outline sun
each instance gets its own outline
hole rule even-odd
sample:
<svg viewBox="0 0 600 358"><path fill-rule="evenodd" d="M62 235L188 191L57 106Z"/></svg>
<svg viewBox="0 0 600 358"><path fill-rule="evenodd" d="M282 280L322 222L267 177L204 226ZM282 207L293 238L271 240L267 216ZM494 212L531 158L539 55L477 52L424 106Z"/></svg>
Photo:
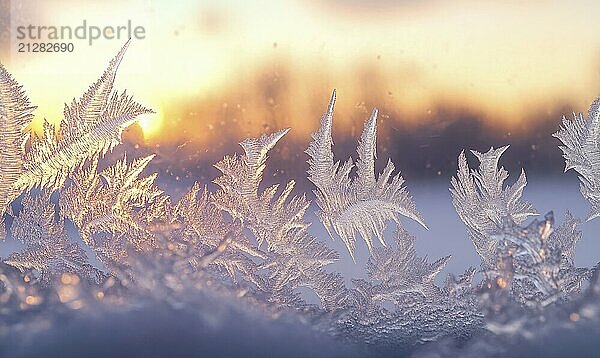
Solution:
<svg viewBox="0 0 600 358"><path fill-rule="evenodd" d="M141 115L138 122L142 130L145 139L150 139L156 136L160 133L160 129L162 128L164 118L162 109L159 108L154 111L157 113L147 114Z"/></svg>

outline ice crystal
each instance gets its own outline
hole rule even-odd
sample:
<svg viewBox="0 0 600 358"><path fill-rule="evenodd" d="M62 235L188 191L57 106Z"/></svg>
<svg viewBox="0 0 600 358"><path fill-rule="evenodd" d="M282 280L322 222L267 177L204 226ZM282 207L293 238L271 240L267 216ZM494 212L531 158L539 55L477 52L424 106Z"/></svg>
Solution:
<svg viewBox="0 0 600 358"><path fill-rule="evenodd" d="M531 204L522 200L522 193L527 183L525 173L522 169L519 179L511 186L504 187L504 183L508 176L508 172L502 167L498 168L498 163L501 156L509 146L496 149L492 147L487 153L471 152L479 159L480 164L478 169L470 172L465 153L461 152L458 161L458 176L451 179L453 204L459 216L467 227L468 233L484 265L493 265L496 253L497 242L491 238L492 234L496 233L505 217L509 217L517 224L524 222L529 216L536 215L536 211Z"/></svg>
<svg viewBox="0 0 600 358"><path fill-rule="evenodd" d="M111 62L109 66L100 79L92 85L79 101L73 100L70 106L65 106L64 117L57 134L54 126L44 121L44 138L36 138L31 142L29 150L25 153L21 171L16 181L12 184L15 189L24 190L36 187L52 190L62 187L67 177L71 174L88 159L96 155L105 153L121 142L122 131L137 120L140 115L152 112L136 102L124 92L120 95L112 91L116 72L128 46L129 41Z"/></svg>
<svg viewBox="0 0 600 358"><path fill-rule="evenodd" d="M452 297L459 300L466 298L472 297L473 291L473 282L476 271L475 267L469 267L466 271L457 278L454 274L450 273L447 276L444 282L443 293L449 297Z"/></svg>
<svg viewBox="0 0 600 358"><path fill-rule="evenodd" d="M319 217L331 236L332 230L336 232L344 242L352 256L354 255L357 233L359 233L371 252L373 248L372 236L375 236L385 246L383 235L387 221L392 220L400 225L400 216L406 216L426 227L423 220L407 190L403 186L404 180L400 174L392 175L395 167L390 159L382 172L377 179L375 173L377 117L376 108L365 123L358 147L358 161L354 164L351 158L342 164L334 162L332 134L333 108L337 97L334 90L326 113L322 116L319 130L312 134L312 140L306 152L310 156L309 163L308 178L316 187L315 193L320 210ZM350 173L355 166L357 170L357 178L350 179Z"/></svg>
<svg viewBox="0 0 600 358"><path fill-rule="evenodd" d="M486 333L479 335L459 346L455 345L453 341L444 340L428 345L415 356L457 356L464 357L501 356L566 356L573 353L573 347L579 352L595 352L598 346L596 338L600 321L600 283L598 279L598 266L596 266L589 284L580 295L573 296L570 301L548 306L531 309L505 301L496 301L486 313ZM485 299L482 295L481 301L485 304Z"/></svg>
<svg viewBox="0 0 600 358"><path fill-rule="evenodd" d="M581 183L581 194L590 202L592 207L588 216L588 221L600 216L600 149L599 145L600 125L600 99L596 99L590 107L587 118L581 114L575 115L572 121L563 117L561 129L553 135L561 141L563 145L558 147L562 150L566 162L565 171L572 169L578 172Z"/></svg>
<svg viewBox="0 0 600 358"><path fill-rule="evenodd" d="M64 273L74 273L99 283L102 274L89 263L87 256L82 248L70 240L66 232L62 221L56 222L54 205L50 203L48 195L34 196L27 194L22 200L23 208L12 224L11 231L13 237L24 243L24 249L20 252L11 254L4 262L21 270L31 270L38 273L42 282L47 283Z"/></svg>
<svg viewBox="0 0 600 358"><path fill-rule="evenodd" d="M32 112L35 107L31 106L21 87L0 64L0 98L1 144L0 163L2 170L0 177L0 216L7 212L8 206L22 191L37 187L53 191L62 187L67 177L71 174L87 160L95 155L104 153L119 143L123 129L134 122L139 115L152 112L137 103L124 93L120 95L112 92L113 84L117 69L129 43L128 42L111 62L108 68L97 82L93 84L79 101L74 100L70 106L65 106L65 116L57 134L55 127L45 120L43 127L43 137L31 136L30 124L33 117Z"/></svg>
<svg viewBox="0 0 600 358"><path fill-rule="evenodd" d="M240 225L226 221L221 211L214 205L206 188L202 189L196 182L181 198L175 205L171 205L168 201L158 208L160 216L160 220L152 220L149 226L153 232L158 233L164 238L162 244L175 249L180 254L180 262L184 262L194 270L205 269L210 265L226 272L233 281L237 283L239 275L244 280L260 287L260 279L257 274L257 265L252 258L264 258L263 253L255 247L241 231Z"/></svg>
<svg viewBox="0 0 600 358"><path fill-rule="evenodd" d="M370 280L380 282L380 283L371 287L370 293L371 299L393 301L397 303L401 302L401 298L408 295L419 295L425 297L429 297L440 293L433 280L446 265L451 256L442 258L432 263L428 263L426 257L421 258L417 257L414 245L414 238L401 229L396 236L397 250L386 247L376 249L367 262L366 269Z"/></svg>
<svg viewBox="0 0 600 358"><path fill-rule="evenodd" d="M283 130L275 133L245 140L241 145L246 155L240 156L228 156L214 166L224 174L213 181L222 189L214 195L215 205L241 221L243 226L251 232L259 246L266 244L266 258L258 269L269 271L265 291L269 296L271 301L283 304L296 304L299 300L297 289L301 287L311 287L319 297L325 307L332 308L343 298L338 291L332 289L332 284L336 287L343 286L340 276L325 271L324 267L338 259L337 254L307 233L308 223L303 220L309 203L304 196L289 198L295 185L295 181L290 181L278 196L279 185L273 185L260 192L259 188L266 163L268 152L289 130Z"/></svg>
<svg viewBox="0 0 600 358"><path fill-rule="evenodd" d="M136 211L147 206L163 193L154 184L157 173L139 179L139 176L155 155L151 155L146 157L134 160L128 164L126 156L115 164L105 169L98 175L97 170L97 159L93 160L89 167L74 174L72 184L61 193L60 201L61 215L71 219L78 228L84 242L91 247L98 250L104 264L111 266L116 263L123 265L127 256L125 252L126 243L137 251L147 250L155 245L152 234L145 228L137 217ZM119 243L120 239L126 242Z"/></svg>
<svg viewBox="0 0 600 358"><path fill-rule="evenodd" d="M433 280L445 266L450 257L444 257L430 264L426 257L417 257L414 245L414 238L401 228L396 233L396 249L386 248L377 248L369 259L366 267L369 280L359 279L353 281L355 288L352 292L354 297L354 305L349 312L337 318L338 327L344 334L352 336L369 344L382 347L406 347L438 339L445 336L468 337L483 326L482 315L479 311L472 283L474 270L470 269L458 279L448 276L444 287L438 287Z"/></svg>
<svg viewBox="0 0 600 358"><path fill-rule="evenodd" d="M279 185L272 186L259 193L259 186L266 166L267 154L283 136L287 133L287 129L268 135L264 135L257 139L253 138L246 140L240 144L245 152L245 156L227 156L214 166L224 174L213 181L222 189L214 197L215 205L231 214L235 218L241 220L246 227L251 230L260 246L264 242L270 244L278 240L292 228L305 225L302 221L292 217L285 218L280 214L284 208L284 203L295 184L292 180L285 191L277 198L277 202L272 204ZM275 215L271 215L271 211L280 211ZM289 221L287 226L281 221Z"/></svg>
<svg viewBox="0 0 600 358"><path fill-rule="evenodd" d="M564 225L554 231L554 220L553 213L549 212L543 220L534 220L528 225L524 227L518 226L509 217L505 218L501 231L491 237L498 242L495 269L487 272L493 282L502 289L508 289L515 300L528 306L545 306L556 301L568 299L581 291L582 281L589 278L592 273L588 269L574 267L573 248L580 235L576 230L576 222L568 213Z"/></svg>
<svg viewBox="0 0 600 358"><path fill-rule="evenodd" d="M6 212L10 203L19 195L21 191L13 185L19 178L23 170L25 147L25 143L29 137L29 133L26 129L30 124L33 117L32 112L35 108L31 106L29 100L20 86L11 76L4 67L0 63L0 144L1 148L0 153L0 194L0 218L2 218ZM3 234L4 231L4 225L0 225Z"/></svg>
<svg viewBox="0 0 600 358"><path fill-rule="evenodd" d="M196 182L177 202L154 185L157 174L142 175L154 155L128 161L126 157L98 171L100 157L119 143L122 130L140 115L149 112L126 95L112 94L115 73L127 47L127 43L97 82L81 98L65 108L65 117L58 131L45 121L43 138L28 141L32 107L20 87L0 65L0 167L0 214L4 214L22 191L26 191L9 227L11 235L22 243L22 249L2 259L0 266L0 334L4 337L62 320L64 309L99 308L98 304L142 306L157 302L215 319L196 304L213 293L268 317L291 313L344 342L367 344L367 352L381 355L411 353L415 346L452 337L463 342L484 329L488 332L479 337L518 335L546 320L561 323L559 310L569 311L569 323L584 318L597 321L598 269L576 268L573 252L581 236L578 220L568 212L562 225L555 228L552 212L526 226L522 225L536 210L521 198L526 182L524 170L512 186L504 185L509 173L497 165L507 147L472 153L480 160L479 168L470 172L464 151L458 158L458 173L451 183L453 203L482 261L483 282L474 287L475 268L469 268L460 276L448 274L442 286L437 281L451 256L432 261L417 255L415 240L400 224L402 215L425 225L391 160L379 175L375 174L377 109L366 122L358 146L357 161L334 162L332 128L335 91L307 150L309 161L308 179L314 184L319 218L331 236L339 236L353 257L358 233L367 244L370 254L365 267L366 275L347 287L341 274L329 271L329 265L339 259L337 252L309 233L305 214L311 204L304 195L294 195L295 181L261 188L269 154L289 129L242 141L243 154L226 156L214 166L222 173L213 181L219 188L214 192ZM598 130L600 126L600 100L591 106L588 121L580 115L571 122L564 120L562 129L554 135L562 141L567 168L579 171L583 195L593 204L589 219L600 215ZM396 225L395 242L386 247L383 235L390 220ZM106 274L90 264L84 244L106 266ZM302 288L312 289L321 305L311 304L302 293ZM19 313L37 308L41 318L37 321ZM65 228L73 223L83 242ZM42 195L34 195L33 187L41 187ZM384 245L375 248L373 236ZM53 313L41 316L42 307ZM589 288L582 284L590 278Z"/></svg>
<svg viewBox="0 0 600 358"><path fill-rule="evenodd" d="M512 298L518 302L531 307L545 306L558 301L567 299L580 291L582 281L590 275L587 269L574 267L574 247L580 237L577 227L577 221L571 214L567 213L564 224L554 231L554 218L552 213L547 214L544 220L536 220L524 227L519 226L528 217L535 214L532 205L521 200L522 193L527 181L523 171L515 184L504 189L504 182L508 177L508 173L503 168L497 169L500 157L508 147L503 147L483 153L473 152L480 160L480 168L470 173L464 152L459 156L459 166L457 178L453 178L451 191L454 205L460 217L466 225L470 236L482 260L483 269L488 279L488 286L501 291L507 290Z"/></svg>
<svg viewBox="0 0 600 358"><path fill-rule="evenodd" d="M553 229L546 242L551 249L559 249L562 257L568 262L572 264L574 263L575 248L582 236L582 232L577 229L580 224L580 221L567 211L563 223L558 227Z"/></svg>

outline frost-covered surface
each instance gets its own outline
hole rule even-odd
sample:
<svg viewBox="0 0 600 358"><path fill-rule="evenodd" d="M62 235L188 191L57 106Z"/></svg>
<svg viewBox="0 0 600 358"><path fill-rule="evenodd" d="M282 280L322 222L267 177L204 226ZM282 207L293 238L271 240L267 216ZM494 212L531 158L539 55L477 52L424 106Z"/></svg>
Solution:
<svg viewBox="0 0 600 358"><path fill-rule="evenodd" d="M366 122L357 148L358 161L334 162L332 128L335 92L307 149L310 181L314 184L318 220L308 220L311 202L295 188L295 181L264 187L263 178L269 153L290 129L285 129L240 142L243 153L226 156L214 166L221 172L213 181L218 189L210 191L205 183L196 183L180 198L172 198L156 184L157 174L144 174L154 156L124 158L99 171L99 159L119 143L122 130L147 110L124 95L112 94L113 81L127 44L110 63L102 77L78 100L65 108L65 118L58 130L46 123L43 138L30 140L27 127L33 109L21 89L4 68L0 68L0 113L4 126L0 143L3 147L0 192L8 235L23 245L3 259L0 268L0 347L4 355L81 355L86 348L99 355L184 355L201 351L211 355L355 356L448 353L478 356L511 354L506 348L520 343L524 354L556 332L571 332L598 325L598 267L576 268L573 254L581 237L579 220L568 213L558 226L552 213L536 220L533 205L522 199L527 182L524 170L513 185L506 185L509 174L498 164L507 147L475 153L480 167L471 170L465 153L459 155L457 176L450 182L454 206L481 261L480 269L465 267L464 273L438 278L452 256L430 259L416 253L417 239L402 225L401 216L425 226L424 220L390 160L379 176L375 173L377 109ZM599 127L597 103L592 105L589 121L566 122L557 136L563 141L567 165L581 173L582 193L595 206L597 134ZM365 276L349 280L332 268L341 255L325 243L338 236L354 260L359 234L369 250ZM319 237L309 230L310 225L323 227L330 237ZM76 332L81 337L72 345L59 344ZM74 241L66 227L72 224L81 242ZM384 238L387 227L394 229L394 241Z"/></svg>
<svg viewBox="0 0 600 358"><path fill-rule="evenodd" d="M487 331L462 345L458 345L453 341L447 339L417 349L414 355L418 357L451 356L478 357L485 356L536 357L585 356L594 356L597 352L600 344L597 339L600 333L600 286L597 274L591 278L590 285L582 294L575 296L568 302L558 305L549 306L542 311L530 310L518 305L511 304L502 300L495 305L489 306L493 309L486 312ZM490 297L485 295L485 299Z"/></svg>

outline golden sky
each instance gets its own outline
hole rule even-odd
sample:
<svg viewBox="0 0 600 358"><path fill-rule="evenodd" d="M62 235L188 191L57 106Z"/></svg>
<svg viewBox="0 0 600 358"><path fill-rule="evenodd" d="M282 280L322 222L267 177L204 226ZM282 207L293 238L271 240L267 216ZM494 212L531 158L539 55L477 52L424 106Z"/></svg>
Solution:
<svg viewBox="0 0 600 358"><path fill-rule="evenodd" d="M475 114L493 126L526 128L526 121L562 115L556 109L566 107L582 112L600 92L600 1L436 1L348 0L208 1L153 1L149 0L105 1L55 0L51 1L13 0L11 4L11 47L2 51L0 58L38 106L36 121L45 118L57 123L62 116L63 103L81 94L98 77L125 40L98 39L91 46L84 40L73 40L75 52L59 54L38 53L18 54L14 30L18 25L78 26L86 19L87 24L101 27L124 25L129 21L145 28L147 38L133 41L122 64L116 86L134 95L139 101L158 113L142 122L147 142L211 144L226 135L236 136L236 141L274 127L293 127L290 136L304 142L316 127L333 87L338 90L337 121L340 130L354 131L357 124L361 125L373 106L380 107L384 121L413 123L441 119L436 117L441 107Z"/></svg>

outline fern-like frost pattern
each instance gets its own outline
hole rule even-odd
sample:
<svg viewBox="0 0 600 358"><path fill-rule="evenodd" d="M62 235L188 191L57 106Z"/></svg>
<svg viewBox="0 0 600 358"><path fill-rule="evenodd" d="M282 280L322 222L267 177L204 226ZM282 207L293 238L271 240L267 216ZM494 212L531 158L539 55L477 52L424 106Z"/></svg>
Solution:
<svg viewBox="0 0 600 358"><path fill-rule="evenodd" d="M44 125L44 138L38 138L34 136L29 149L25 154L22 171L16 181L12 185L14 189L25 190L35 187L52 190L60 189L68 177L89 158L94 156L104 154L120 143L123 130L137 120L141 114L153 113L136 102L124 92L120 95L112 92L113 83L119 65L129 44L129 41L111 62L108 68L97 82L93 84L79 101L73 101L71 105L65 107L64 118L57 133L56 128L45 120Z"/></svg>
<svg viewBox="0 0 600 358"><path fill-rule="evenodd" d="M563 145L558 147L562 150L566 162L565 167L565 171L572 169L578 173L581 184L581 193L591 204L591 209L587 219L588 221L600 216L600 147L599 143L600 131L600 98L594 101L589 109L587 118L582 113L575 115L573 120L569 120L565 117L563 117L562 125L559 131L553 135L560 140Z"/></svg>
<svg viewBox="0 0 600 358"><path fill-rule="evenodd" d="M4 262L23 271L31 270L36 273L44 284L48 284L65 273L76 274L98 284L104 275L91 265L84 250L69 238L65 229L63 220L55 221L55 207L50 202L48 193L38 196L27 195L22 199L23 208L12 224L12 236L24 244L23 251L11 254Z"/></svg>
<svg viewBox="0 0 600 358"><path fill-rule="evenodd" d="M27 127L29 126L33 117L32 113L35 108L30 104L29 100L19 84L15 81L5 68L0 63L0 166L2 169L0 172L0 213L2 218L7 211L10 203L19 195L21 191L12 185L19 179L23 172L25 149L25 144L29 138L30 134ZM2 236L4 236L4 227L2 224Z"/></svg>
<svg viewBox="0 0 600 358"><path fill-rule="evenodd" d="M321 125L317 132L312 134L312 140L306 152L310 156L309 163L308 178L316 187L315 193L320 210L319 215L320 219L330 234L335 231L340 237L353 257L356 246L356 235L360 234L371 252L373 248L373 235L385 246L383 235L387 221L391 220L401 226L400 217L404 216L412 219L426 227L423 219L411 197L404 186L404 179L398 174L392 177L395 167L389 159L382 173L376 178L375 173L377 118L378 113L375 108L365 124L357 150L359 159L355 165L350 158L345 163L334 162L332 133L333 111L337 94L334 90L327 111L321 119ZM355 179L350 178L350 173L355 166L358 174Z"/></svg>
<svg viewBox="0 0 600 358"><path fill-rule="evenodd" d="M2 259L0 266L0 314L55 308L62 320L63 307L78 310L103 304L139 306L145 302L162 299L178 310L211 292L274 317L291 311L316 330L367 348L367 352L381 355L411 353L417 346L451 338L463 342L484 331L503 338L521 327L539 325L541 315L565 308L574 322L582 318L598 320L598 269L575 267L574 252L581 235L578 219L567 212L561 226L555 227L553 213L524 224L537 211L521 197L527 182L524 170L513 185L504 185L510 174L498 164L507 146L481 153L472 151L480 165L471 171L464 151L458 157L458 174L450 181L453 204L481 260L481 271L469 267L462 275L448 274L441 286L438 277L450 260L450 255L434 260L418 256L414 237L401 225L402 216L426 226L391 159L380 174L375 173L377 125L377 110L366 120L357 148L357 161L334 162L332 131L335 91L306 152L309 157L308 179L314 184L319 219L330 235L339 235L353 259L359 234L371 253L365 265L366 276L346 283L342 275L330 269L340 256L310 232L305 216L312 203L303 195L295 195L295 181L262 187L269 154L288 132L289 128L241 141L242 154L228 155L214 165L221 173L214 181L217 191L197 181L177 200L156 186L157 173L146 174L155 155L121 159L109 165L102 162L103 155L120 143L122 130L150 111L125 94L112 91L116 72L127 48L127 42L100 78L81 98L65 106L64 119L58 128L45 121L41 138L30 133L33 108L21 88L0 64L0 214L12 215L9 233L23 248ZM593 102L587 118L580 115L564 123L556 136L561 142L567 168L579 172L582 194L593 205L589 219L600 216L599 146L600 101ZM23 315L15 315L21 333L40 323ZM383 234L391 221L395 226L395 241L387 245ZM302 291L308 287L319 299L311 303ZM90 253L102 263L101 269L91 264ZM0 324L2 336L12 322ZM477 273L483 273L483 282L474 283ZM374 237L383 245L374 245Z"/></svg>
<svg viewBox="0 0 600 358"><path fill-rule="evenodd" d="M509 147L505 146L497 149L491 148L487 153L472 152L480 161L479 168L473 171L469 170L465 153L461 152L458 159L458 173L451 181L451 192L454 206L459 216L466 226L470 238L484 265L492 265L495 260L497 242L490 237L497 232L505 217L510 217L515 223L519 224L523 222L529 217L537 213L531 204L522 200L523 190L527 184L525 172L522 171L517 181L511 186L504 187L504 182L508 177L508 173L503 167L497 168L501 156Z"/></svg>
<svg viewBox="0 0 600 358"><path fill-rule="evenodd" d="M259 246L266 244L265 260L257 269L269 271L265 283L265 288L270 300L286 305L294 305L300 302L297 290L302 287L310 287L319 297L324 306L331 309L338 303L344 299L343 292L332 292L331 287L342 287L341 276L324 271L324 267L336 261L339 255L307 233L308 223L304 221L304 215L310 203L303 197L290 197L296 183L290 181L278 196L279 185L274 185L260 192L259 187L265 167L268 152L289 130L283 130L278 132L256 138L248 139L240 144L246 155L226 157L214 166L224 174L214 181L221 189L214 197L215 205L241 221L244 227L251 231Z"/></svg>

